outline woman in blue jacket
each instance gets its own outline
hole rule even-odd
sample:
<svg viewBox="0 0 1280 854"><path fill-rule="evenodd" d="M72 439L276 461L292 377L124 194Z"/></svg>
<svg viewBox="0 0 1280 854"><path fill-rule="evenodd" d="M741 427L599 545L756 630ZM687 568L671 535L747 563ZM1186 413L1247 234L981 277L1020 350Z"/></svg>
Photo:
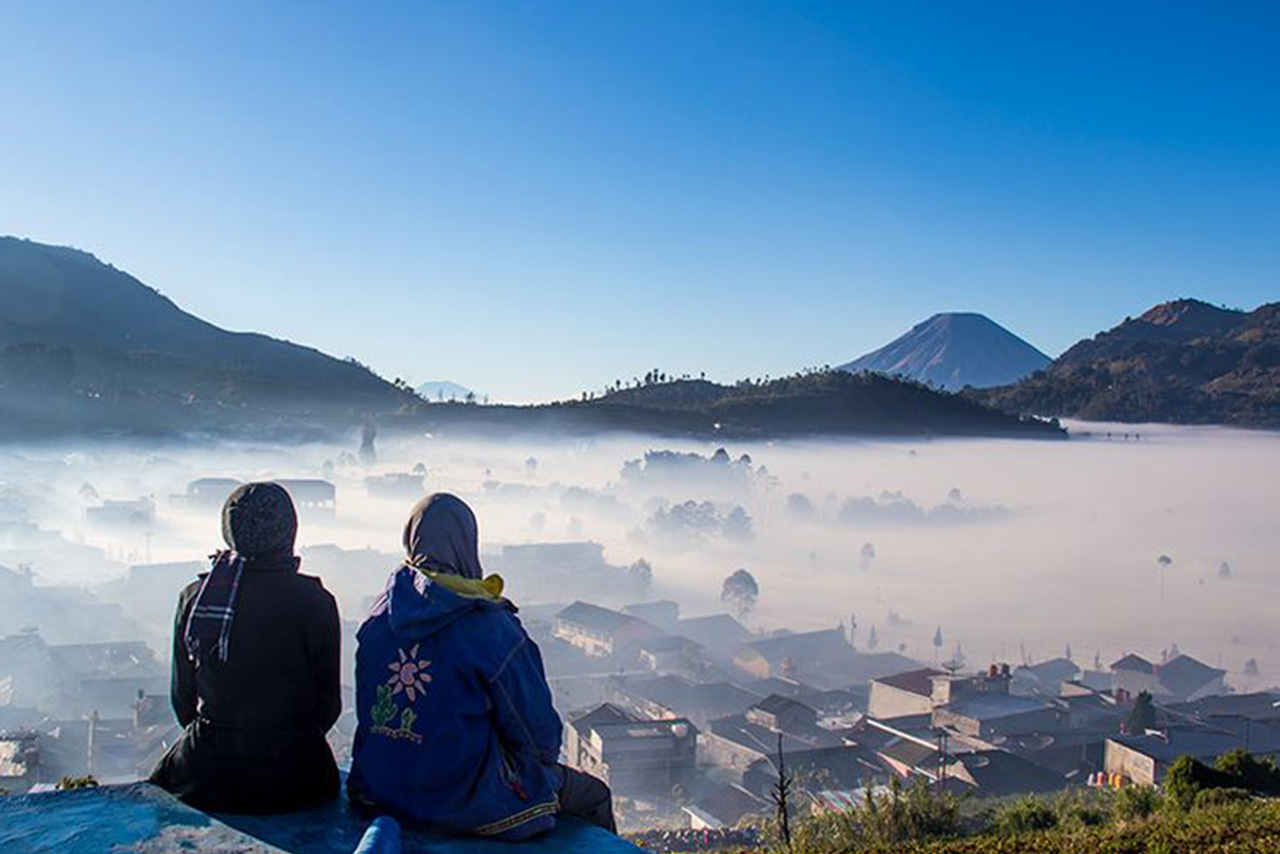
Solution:
<svg viewBox="0 0 1280 854"><path fill-rule="evenodd" d="M496 574L484 578L478 558L478 528L472 510L456 496L438 492L417 504L404 531L405 558L359 631L356 669L358 723L348 788L354 800L441 830L519 840L554 827L556 813L577 815L611 831L615 830L609 788L596 778L558 764L562 733L537 646L525 633L510 602L501 597L502 581Z"/></svg>

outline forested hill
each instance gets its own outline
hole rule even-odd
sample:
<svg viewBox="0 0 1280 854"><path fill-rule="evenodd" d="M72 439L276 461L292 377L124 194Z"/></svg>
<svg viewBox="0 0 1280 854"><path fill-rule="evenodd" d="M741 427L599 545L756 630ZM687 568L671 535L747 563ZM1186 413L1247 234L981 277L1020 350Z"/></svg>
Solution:
<svg viewBox="0 0 1280 854"><path fill-rule="evenodd" d="M1044 370L1014 385L972 393L975 398L1013 412L1108 421L1212 424L1272 428L1280 427L1280 303L1266 304L1250 312L1221 308L1197 300L1185 299L1156 306L1138 318L1130 318L1111 329L1073 346Z"/></svg>
<svg viewBox="0 0 1280 854"><path fill-rule="evenodd" d="M821 371L764 382L745 381L731 386L700 380L656 382L619 390L595 398L530 407L430 405L409 418L416 430L423 420L434 430L487 429L501 432L521 428L544 431L589 433L603 430L685 435L699 437L777 438L811 436L1005 436L1035 438L1065 438L1065 432L1053 422L1008 415L960 395L937 390L916 382L869 373L854 374L843 371Z"/></svg>
<svg viewBox="0 0 1280 854"><path fill-rule="evenodd" d="M354 362L336 359L316 350L258 334L229 332L193 316L144 283L82 251L0 236L0 411L6 415L4 435L90 429L160 431L209 428L281 417L350 420L364 413L391 410L407 399L405 393Z"/></svg>

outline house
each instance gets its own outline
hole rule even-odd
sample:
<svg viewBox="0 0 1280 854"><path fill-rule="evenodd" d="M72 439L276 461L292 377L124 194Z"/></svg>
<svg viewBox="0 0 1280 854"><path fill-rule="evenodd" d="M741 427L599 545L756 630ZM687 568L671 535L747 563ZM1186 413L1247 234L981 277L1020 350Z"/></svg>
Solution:
<svg viewBox="0 0 1280 854"><path fill-rule="evenodd" d="M701 762L741 778L752 764L775 754L781 748L788 755L794 752L812 749L816 746L808 741L788 733L779 733L761 726L748 720L744 713L711 720L699 737L699 756Z"/></svg>
<svg viewBox="0 0 1280 854"><path fill-rule="evenodd" d="M1080 668L1068 658L1061 657L1029 665L1023 665L1013 669L1011 691L1016 694L1038 694L1046 696L1058 696L1062 683L1075 681L1081 674Z"/></svg>
<svg viewBox="0 0 1280 854"><path fill-rule="evenodd" d="M1185 702L1228 692L1224 682L1226 671L1210 667L1187 655L1179 655L1161 665L1156 665L1135 654L1129 654L1112 664L1112 688L1117 692L1123 691L1131 697L1148 690L1155 699L1173 702Z"/></svg>
<svg viewBox="0 0 1280 854"><path fill-rule="evenodd" d="M1228 693L1224 681L1226 670L1210 667L1188 655L1178 655L1155 670L1161 692L1161 699L1177 701L1193 701L1210 696Z"/></svg>
<svg viewBox="0 0 1280 854"><path fill-rule="evenodd" d="M622 613L577 600L556 614L553 629L554 636L580 649L590 657L606 657L635 649L641 642L653 640L661 636L660 630L644 621Z"/></svg>
<svg viewBox="0 0 1280 854"><path fill-rule="evenodd" d="M717 661L730 662L739 647L753 638L753 634L734 618L727 614L716 614L708 616L680 619L674 629L677 633L699 644Z"/></svg>
<svg viewBox="0 0 1280 854"><path fill-rule="evenodd" d="M698 729L685 718L643 720L609 704L604 704L591 711L571 720L568 726L572 730L570 758L576 767L600 777L618 792L669 792L673 785L688 781L696 770Z"/></svg>
<svg viewBox="0 0 1280 854"><path fill-rule="evenodd" d="M1237 748L1245 749L1253 755L1280 757L1280 727L1240 718L1214 718L1213 724L1191 724L1171 726L1161 730L1150 730L1143 734L1113 736L1107 740L1105 748L1104 769L1108 774L1118 774L1128 781L1143 785L1157 785L1161 783L1168 768L1179 756L1186 755L1210 765L1219 756Z"/></svg>
<svg viewBox="0 0 1280 854"><path fill-rule="evenodd" d="M988 741L1007 735L1055 731L1061 729L1060 712L1056 707L1034 699L1015 696L1002 691L972 693L932 709L932 724L935 728L952 730L963 735Z"/></svg>
<svg viewBox="0 0 1280 854"><path fill-rule="evenodd" d="M974 794L983 797L1006 797L1016 795L1057 791L1067 787L1069 781L1062 775L1004 750L983 750L956 754L953 761L947 764L945 773L948 779L959 781L970 786Z"/></svg>
<svg viewBox="0 0 1280 854"><path fill-rule="evenodd" d="M833 629L809 632L783 634L747 642L740 647L733 659L733 664L741 671L755 678L781 677L801 680L820 687L830 688L843 687L856 681L850 674L857 664L858 656L840 631Z"/></svg>
<svg viewBox="0 0 1280 854"><path fill-rule="evenodd" d="M702 648L697 644L687 638L677 635L661 635L640 642L637 647L638 656L642 666L649 670L659 673L684 672L695 672L699 670Z"/></svg>
<svg viewBox="0 0 1280 854"><path fill-rule="evenodd" d="M747 721L776 732L809 733L817 728L817 711L794 699L777 694L772 694L753 705L746 712Z"/></svg>
<svg viewBox="0 0 1280 854"><path fill-rule="evenodd" d="M626 606L622 609L624 613L641 619L665 631L675 634L679 634L678 628L679 620L679 604L671 600L661 600L657 601L631 604Z"/></svg>
<svg viewBox="0 0 1280 854"><path fill-rule="evenodd" d="M1225 694L1208 696L1194 701L1166 705L1167 711L1183 717L1203 721L1220 716L1232 716L1258 721L1280 721L1280 694L1273 692L1256 692L1245 694Z"/></svg>
<svg viewBox="0 0 1280 854"><path fill-rule="evenodd" d="M615 678L610 697L615 704L632 709L642 716L650 718L683 717L690 719L701 730L705 730L710 720L731 715L741 714L759 699L759 695L729 682L693 683L673 674L649 678Z"/></svg>
<svg viewBox="0 0 1280 854"><path fill-rule="evenodd" d="M336 487L328 481L321 479L282 479L275 482L288 492L300 516L308 515L314 518L323 518L335 516L336 510Z"/></svg>
<svg viewBox="0 0 1280 854"><path fill-rule="evenodd" d="M741 786L733 784L720 786L682 809L688 818L690 828L697 830L717 830L736 826L747 815L768 813L772 808L770 802L753 794Z"/></svg>
<svg viewBox="0 0 1280 854"><path fill-rule="evenodd" d="M853 792L863 789L869 781L874 784L888 779L886 769L877 759L873 752L859 745L840 745L784 753L783 761L798 790L812 796L818 804L830 799L826 795L832 792ZM758 796L767 797L778 779L776 756L770 756L753 762L743 775L743 787Z"/></svg>
<svg viewBox="0 0 1280 854"><path fill-rule="evenodd" d="M941 671L930 668L923 668L871 680L868 704L868 716L878 719L891 719L900 717L931 713L933 708L933 677L945 675Z"/></svg>

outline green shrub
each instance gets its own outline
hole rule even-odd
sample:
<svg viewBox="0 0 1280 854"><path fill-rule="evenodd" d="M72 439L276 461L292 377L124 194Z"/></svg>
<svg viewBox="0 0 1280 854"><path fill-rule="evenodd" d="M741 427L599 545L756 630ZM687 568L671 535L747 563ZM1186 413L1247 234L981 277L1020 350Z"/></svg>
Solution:
<svg viewBox="0 0 1280 854"><path fill-rule="evenodd" d="M1218 788L1204 789L1197 794L1194 804L1196 809L1209 808L1242 801L1247 801L1253 799L1253 794L1248 788Z"/></svg>
<svg viewBox="0 0 1280 854"><path fill-rule="evenodd" d="M1280 795L1280 769L1276 768L1275 760L1271 757L1256 757L1241 749L1236 749L1219 757L1213 768L1236 779L1238 786L1263 795Z"/></svg>
<svg viewBox="0 0 1280 854"><path fill-rule="evenodd" d="M1113 797L1112 806L1116 817L1124 821L1144 820L1154 815L1161 806L1162 796L1156 788L1151 786L1131 785L1118 790Z"/></svg>
<svg viewBox="0 0 1280 854"><path fill-rule="evenodd" d="M994 825L998 832L1010 835L1051 829L1058 824L1059 816L1051 806L1042 799L1030 796L1019 799L996 813Z"/></svg>
<svg viewBox="0 0 1280 854"><path fill-rule="evenodd" d="M1164 790L1170 802L1178 808L1184 810L1191 810L1195 805L1196 799L1201 790L1219 788L1237 788L1239 781L1232 775L1217 770L1185 755L1177 758L1170 767L1164 779Z"/></svg>

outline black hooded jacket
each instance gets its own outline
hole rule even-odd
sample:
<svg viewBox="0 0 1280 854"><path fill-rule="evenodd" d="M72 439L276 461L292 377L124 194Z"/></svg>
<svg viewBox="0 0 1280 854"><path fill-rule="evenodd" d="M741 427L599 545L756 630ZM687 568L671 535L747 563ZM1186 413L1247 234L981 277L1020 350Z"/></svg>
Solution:
<svg viewBox="0 0 1280 854"><path fill-rule="evenodd" d="M335 796L340 788L336 766L324 737L340 715L340 627L336 601L317 578L297 573L295 559L280 560L246 560L239 588L227 662L210 657L197 663L190 658L183 640L184 629L202 582L195 581L181 592L175 617L171 700L184 734L160 762L151 779L195 807L213 811L257 813L288 811Z"/></svg>

